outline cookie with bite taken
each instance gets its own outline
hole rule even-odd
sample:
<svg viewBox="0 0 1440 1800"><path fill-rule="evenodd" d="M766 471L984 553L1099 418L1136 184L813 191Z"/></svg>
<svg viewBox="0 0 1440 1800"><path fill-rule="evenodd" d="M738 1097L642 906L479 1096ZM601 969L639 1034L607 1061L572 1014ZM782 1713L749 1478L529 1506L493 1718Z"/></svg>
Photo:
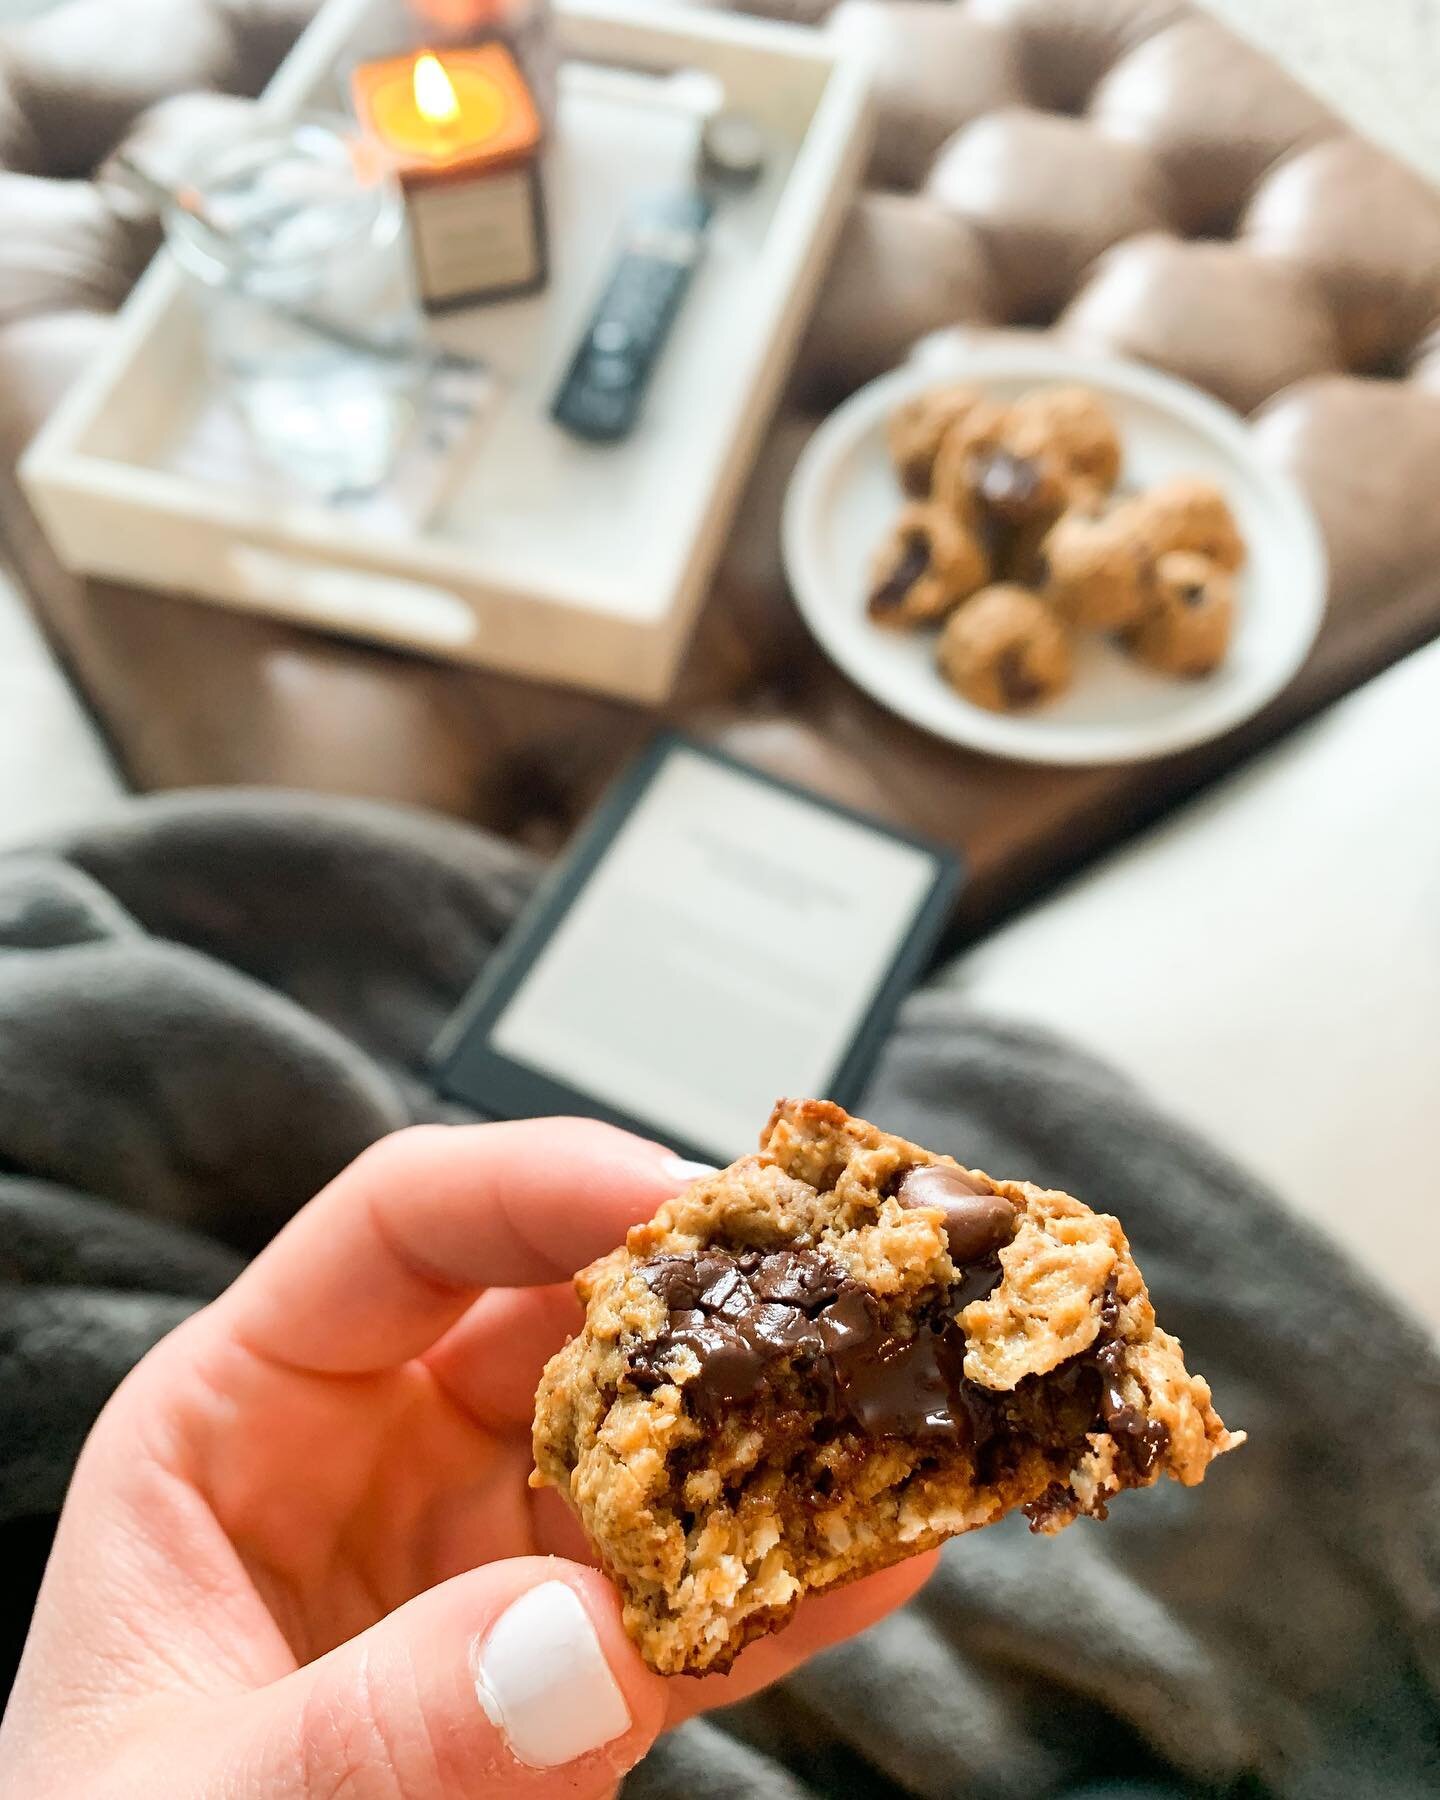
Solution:
<svg viewBox="0 0 1440 1800"><path fill-rule="evenodd" d="M829 1590L1017 1511L1047 1534L1082 1516L1102 1519L1117 1494L1168 1478L1197 1484L1213 1459L1242 1441L1221 1423L1204 1380L1187 1370L1179 1343L1160 1328L1119 1221L1062 1192L990 1176L878 1129L824 1101L778 1104L756 1153L698 1181L577 1278L585 1326L547 1365L536 1399L533 1484L556 1487L570 1503L622 1598L624 1624L649 1665L664 1674L722 1672L748 1642L783 1627L805 1595Z"/></svg>

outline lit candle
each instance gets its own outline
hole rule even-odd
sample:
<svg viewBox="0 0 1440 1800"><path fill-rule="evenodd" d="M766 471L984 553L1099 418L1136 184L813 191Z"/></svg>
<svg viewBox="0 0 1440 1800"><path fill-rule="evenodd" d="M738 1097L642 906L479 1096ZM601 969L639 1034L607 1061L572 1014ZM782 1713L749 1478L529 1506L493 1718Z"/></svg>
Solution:
<svg viewBox="0 0 1440 1800"><path fill-rule="evenodd" d="M533 291L546 279L545 229L539 167L541 123L534 99L510 50L497 40L474 48L424 52L360 65L353 75L354 101L362 124L395 168L405 193L418 285L426 306L440 308Z"/></svg>

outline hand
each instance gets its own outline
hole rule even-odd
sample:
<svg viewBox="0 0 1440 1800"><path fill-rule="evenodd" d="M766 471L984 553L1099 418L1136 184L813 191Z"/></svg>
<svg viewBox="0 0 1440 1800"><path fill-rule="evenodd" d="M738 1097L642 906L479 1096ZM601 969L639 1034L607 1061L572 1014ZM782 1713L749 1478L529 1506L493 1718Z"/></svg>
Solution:
<svg viewBox="0 0 1440 1800"><path fill-rule="evenodd" d="M786 1632L748 1648L728 1677L662 1680L646 1668L622 1631L617 1601L558 1494L528 1489L532 1394L545 1360L580 1320L568 1277L685 1183L662 1148L595 1123L551 1121L405 1131L373 1147L304 1209L222 1297L163 1341L124 1382L99 1419L77 1467L0 1741L0 1791L10 1800L484 1800L607 1795L668 1722L746 1695L910 1597L931 1569L923 1558L805 1604Z"/></svg>

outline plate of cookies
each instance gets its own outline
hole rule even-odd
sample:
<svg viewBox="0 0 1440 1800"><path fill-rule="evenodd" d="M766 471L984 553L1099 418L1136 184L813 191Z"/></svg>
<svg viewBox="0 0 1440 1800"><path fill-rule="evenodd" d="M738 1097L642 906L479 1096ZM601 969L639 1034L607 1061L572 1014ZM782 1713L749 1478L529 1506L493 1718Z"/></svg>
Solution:
<svg viewBox="0 0 1440 1800"><path fill-rule="evenodd" d="M816 639L847 676L895 713L956 744L1021 760L1092 765L1152 758L1208 740L1247 719L1289 682L1306 655L1323 617L1327 565L1317 524L1297 485L1262 456L1243 420L1209 395L1148 367L1008 338L928 355L861 388L819 427L799 460L786 501L783 550L795 598Z"/></svg>

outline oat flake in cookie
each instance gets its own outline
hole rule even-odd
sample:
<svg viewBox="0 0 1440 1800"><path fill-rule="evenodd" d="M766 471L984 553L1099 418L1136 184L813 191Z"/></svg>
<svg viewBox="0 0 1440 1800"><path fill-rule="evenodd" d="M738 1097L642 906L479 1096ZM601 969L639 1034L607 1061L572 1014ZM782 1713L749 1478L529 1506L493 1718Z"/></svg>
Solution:
<svg viewBox="0 0 1440 1800"><path fill-rule="evenodd" d="M762 1151L696 1183L577 1278L586 1326L547 1366L537 1396L534 1482L566 1493L623 1599L626 1627L650 1666L665 1674L724 1670L747 1642L783 1626L803 1594L857 1578L1023 1507L1036 1530L1054 1532L1084 1512L1101 1519L1115 1494L1169 1476L1194 1485L1213 1458L1243 1440L1222 1425L1203 1379L1186 1371L1179 1343L1159 1328L1119 1222L1065 1194L989 1177L880 1131L826 1101L781 1102L766 1129Z"/></svg>

